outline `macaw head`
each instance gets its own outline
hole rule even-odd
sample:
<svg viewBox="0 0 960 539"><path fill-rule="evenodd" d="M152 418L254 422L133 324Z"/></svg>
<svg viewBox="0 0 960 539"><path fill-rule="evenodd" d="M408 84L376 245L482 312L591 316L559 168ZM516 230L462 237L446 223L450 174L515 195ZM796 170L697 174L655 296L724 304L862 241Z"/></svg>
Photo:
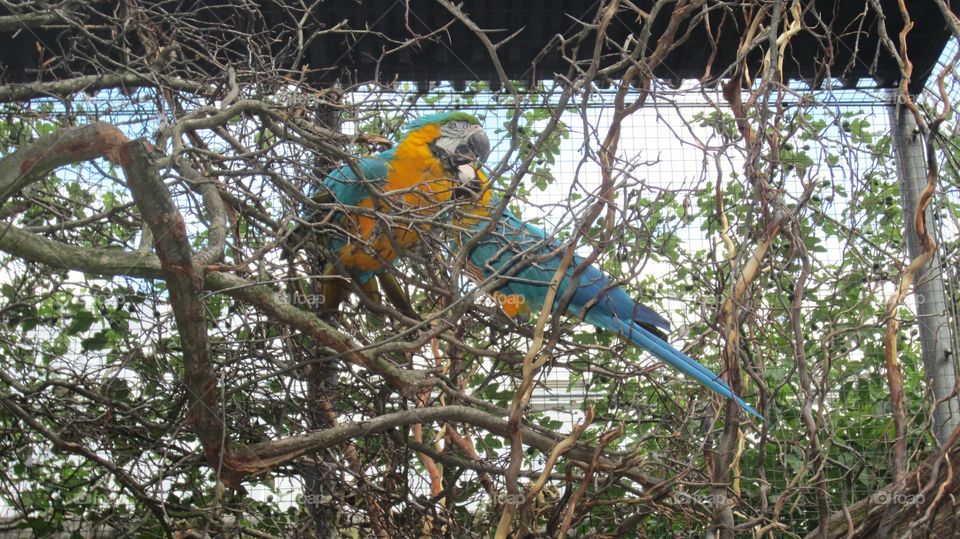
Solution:
<svg viewBox="0 0 960 539"><path fill-rule="evenodd" d="M490 154L490 142L479 121L476 117L464 112L455 111L446 113L435 114L422 117L412 123L410 127L414 130L435 124L439 129L439 136L429 143L430 150L452 176L456 174L460 166L473 163L478 166L482 164Z"/></svg>

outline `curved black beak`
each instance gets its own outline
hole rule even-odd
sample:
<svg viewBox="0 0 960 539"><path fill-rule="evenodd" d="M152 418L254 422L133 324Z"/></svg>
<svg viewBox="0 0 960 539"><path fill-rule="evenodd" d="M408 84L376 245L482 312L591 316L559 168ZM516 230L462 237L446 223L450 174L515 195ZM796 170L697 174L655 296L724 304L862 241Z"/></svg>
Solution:
<svg viewBox="0 0 960 539"><path fill-rule="evenodd" d="M486 160L490 153L491 149L489 140L485 132L481 129L469 136L465 142L457 147L454 158L458 161L457 166L473 162L482 163Z"/></svg>

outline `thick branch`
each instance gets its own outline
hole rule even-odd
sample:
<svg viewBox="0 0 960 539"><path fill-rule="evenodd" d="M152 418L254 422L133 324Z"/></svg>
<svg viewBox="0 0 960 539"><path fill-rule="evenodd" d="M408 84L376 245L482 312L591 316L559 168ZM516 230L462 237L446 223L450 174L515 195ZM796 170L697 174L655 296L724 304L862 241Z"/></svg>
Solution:
<svg viewBox="0 0 960 539"><path fill-rule="evenodd" d="M33 28L55 23L62 22L62 18L56 13L38 13L19 14L0 16L0 32L10 32L25 29Z"/></svg>
<svg viewBox="0 0 960 539"><path fill-rule="evenodd" d="M204 290L218 291L259 308L279 322L287 324L303 332L323 345L344 355L347 360L381 375L399 391L408 393L429 384L425 372L402 368L383 358L369 356L359 351L360 345L347 336L322 321L314 315L286 301L266 285L252 282L232 274L208 271L204 276ZM146 278L162 278L160 261L156 255L109 249L83 248L39 236L9 225L0 229L0 250L21 258L55 267L73 270L96 275L111 276L119 275Z"/></svg>
<svg viewBox="0 0 960 539"><path fill-rule="evenodd" d="M960 482L953 470L954 463L960 458L960 428L950 436L943 446L925 460L913 471L906 473L901 481L891 483L885 488L830 516L824 529L818 528L808 534L806 539L812 539L823 536L830 538L858 538L875 537L881 522L885 518L893 524L892 537L910 536L914 530L930 537L946 537L955 535L955 524L960 517L953 501L960 493Z"/></svg>
<svg viewBox="0 0 960 539"><path fill-rule="evenodd" d="M382 375L393 386L405 394L410 394L431 383L424 372L399 367L386 359L375 356L371 357L357 350L361 347L349 338L321 321L313 314L287 302L266 285L253 283L231 274L215 272L209 272L206 277L206 287L210 290L219 290L233 297L255 305L277 322L287 324L300 330L320 344L336 351L352 363Z"/></svg>
<svg viewBox="0 0 960 539"><path fill-rule="evenodd" d="M509 436L510 428L508 421L487 413L466 406L452 405L443 407L418 408L381 415L367 421L341 424L331 428L300 436L248 446L249 458L258 459L261 464L272 466L286 462L306 453L320 451L359 437L371 435L404 425L433 422L446 421L469 424L505 438ZM647 488L652 500L669 494L669 484L632 466L625 467L608 457L599 457L596 461L598 469L608 471L617 470L618 474L635 481ZM522 433L523 443L548 453L558 444L559 438L546 435L524 426ZM585 463L594 462L596 447L578 442L566 452L568 458Z"/></svg>
<svg viewBox="0 0 960 539"><path fill-rule="evenodd" d="M65 97L81 92L94 92L105 89L114 88L123 88L128 90L143 87L154 87L158 85L158 79L135 73L124 73L122 74L86 75L73 78L54 81L22 84L11 84L0 86L0 102L24 101L41 97ZM206 93L205 88L201 85L178 78L166 78L161 80L163 86L202 94Z"/></svg>
<svg viewBox="0 0 960 539"><path fill-rule="evenodd" d="M204 307L200 299L203 289L203 271L194 266L191 249L184 221L169 192L156 170L147 143L143 141L135 141L121 147L120 158L132 195L155 239L155 246L161 265L161 272L166 282L173 311L181 341L186 383L190 406L187 417L202 444L209 464L223 474L220 463L224 457L225 425L219 411L219 397L216 377L213 369ZM222 479L228 484L234 484L241 478L227 472Z"/></svg>
<svg viewBox="0 0 960 539"><path fill-rule="evenodd" d="M68 269L96 275L111 276L123 275L132 277L153 278L160 278L160 263L156 255L149 253L130 252L119 249L91 248L75 246L28 232L11 225L0 225L0 250L23 259L45 264L54 267Z"/></svg>
<svg viewBox="0 0 960 539"><path fill-rule="evenodd" d="M115 164L119 163L117 156L117 150L127 139L119 129L107 123L99 122L87 126L62 129L44 137L33 143L0 160L0 204L29 184L39 180L57 168L69 164L82 162L101 156L105 157Z"/></svg>

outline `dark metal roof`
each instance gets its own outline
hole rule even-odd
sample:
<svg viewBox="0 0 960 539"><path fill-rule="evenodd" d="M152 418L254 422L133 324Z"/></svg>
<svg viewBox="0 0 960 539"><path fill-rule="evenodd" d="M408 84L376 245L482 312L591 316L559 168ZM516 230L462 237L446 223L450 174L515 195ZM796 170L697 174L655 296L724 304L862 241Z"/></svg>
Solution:
<svg viewBox="0 0 960 539"><path fill-rule="evenodd" d="M300 62L310 67L309 79L321 87L335 82L452 81L457 87L467 81L486 80L499 87L499 78L487 53L475 35L439 3L429 0L329 0L318 3L308 18L308 37L314 32L332 29L345 20L339 31L314 34ZM817 85L828 77L850 87L867 82L874 87L895 87L901 75L895 60L881 44L879 28L884 24L889 38L896 44L904 22L896 0L878 0L885 16L878 18L870 0L804 1L804 28L784 50L783 76ZM589 56L595 36L591 33L577 52L569 38L591 21L599 3L571 0L467 1L464 11L496 41L517 33L499 49L499 58L509 78L526 83L554 78L556 73L566 74L571 66L564 55L581 61ZM744 13L753 9L753 2L708 2L704 4L711 14L696 25L681 27L682 43L656 70L657 77L670 81L730 76L728 68L736 58L740 38L747 28ZM73 74L95 74L94 68L81 61L69 66L72 48L78 46L76 32L56 25L34 26L28 29L0 26L0 83L54 80ZM934 0L908 0L906 4L914 24L906 40L913 65L911 88L917 91L929 76L949 37L950 31ZM259 2L261 15L244 20L244 10L219 2L201 10L202 2L181 2L178 9L190 9L193 23L206 16L263 34L276 34L270 47L277 47L280 63L290 56L290 15L273 2ZM196 47L221 48L239 60L247 57L242 40L224 38L223 29L212 29ZM621 45L643 28L633 13L621 13L610 26L608 36ZM669 19L671 7L659 15L651 26L654 45ZM615 48L604 48L604 66L622 58ZM753 74L758 72L762 52L756 47L749 57ZM650 0L638 0L633 3L646 10L654 3ZM44 65L43 58L61 57L69 60ZM361 34L343 32L345 28L367 30ZM110 35L110 29L99 29L100 35ZM210 72L211 77L222 78L222 73ZM950 0L955 11L960 0ZM411 39L425 36L421 41L410 43ZM174 17L163 24L175 24Z"/></svg>
<svg viewBox="0 0 960 539"><path fill-rule="evenodd" d="M311 66L336 66L331 71L317 76L322 82L347 73L352 80L411 80L423 82L438 80L498 80L492 61L474 34L437 3L411 1L409 12L404 2L377 0L360 4L346 1L325 2L318 16L327 26L346 19L355 27L362 23L395 41L387 46L383 38L368 36L354 42L333 35L316 41L310 50ZM809 30L802 30L784 51L783 71L786 79L803 80L817 87L828 76L850 87L872 81L871 86L894 87L899 83L900 71L896 61L881 44L879 26L885 24L887 36L896 44L904 22L896 0L880 0L885 20L881 20L870 6L870 0L806 1L803 21ZM464 9L482 29L499 30L489 36L495 42L519 32L499 49L499 58L509 78L522 81L543 80L568 72L570 62L562 57L559 36L571 37L584 27L578 21L590 23L600 3L569 0L512 0L504 1L468 2ZM710 29L705 23L685 27L677 34L687 36L655 72L659 78L671 81L729 76L728 66L735 62L741 35L747 30L744 14L751 2L707 2ZM930 74L951 33L934 0L910 0L906 3L914 25L907 38L908 53L914 63L912 89L919 89ZM633 13L620 13L607 32L615 43L625 44L630 34L639 34L641 27ZM452 22L448 30L428 41L381 57L382 52L415 34L425 35ZM670 16L669 8L653 21L651 44L663 33ZM577 55L569 42L564 52L584 60L592 52L593 33ZM604 51L608 65L621 58L619 52L608 47ZM749 56L755 74L762 58L759 49ZM634 3L643 9L649 9L653 2L645 0ZM716 40L716 49L710 46L710 35Z"/></svg>

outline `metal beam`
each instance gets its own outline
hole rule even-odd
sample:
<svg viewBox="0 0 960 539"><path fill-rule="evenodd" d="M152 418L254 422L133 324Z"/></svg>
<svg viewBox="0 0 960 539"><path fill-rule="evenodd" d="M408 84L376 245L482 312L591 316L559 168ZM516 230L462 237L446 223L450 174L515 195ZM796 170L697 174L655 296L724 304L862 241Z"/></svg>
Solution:
<svg viewBox="0 0 960 539"><path fill-rule="evenodd" d="M953 395L957 382L958 369L952 339L951 325L942 275L941 259L937 251L929 264L920 270L915 281L915 292L918 322L927 381L938 404L934 412L933 433L942 444L960 423L960 397ZM891 107L893 143L904 211L904 230L909 256L915 259L923 251L913 222L920 194L927 184L927 172L924 143L913 115L906 107L898 105ZM935 234L934 224L928 207L925 217L927 230Z"/></svg>

